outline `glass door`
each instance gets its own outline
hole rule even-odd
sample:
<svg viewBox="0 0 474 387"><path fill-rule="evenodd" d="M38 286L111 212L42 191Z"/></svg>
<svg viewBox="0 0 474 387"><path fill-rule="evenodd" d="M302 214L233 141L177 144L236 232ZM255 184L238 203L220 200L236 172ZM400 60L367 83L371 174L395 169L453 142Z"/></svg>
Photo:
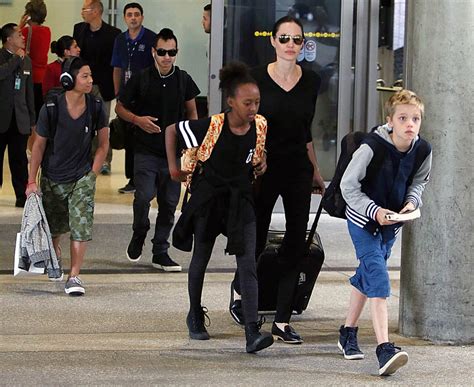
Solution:
<svg viewBox="0 0 474 387"><path fill-rule="evenodd" d="M270 43L271 30L275 21L288 14L299 18L303 23L305 35L305 42L298 61L301 66L315 71L321 77L322 81L317 103L315 116L312 126L313 140L323 177L327 180L331 179L334 172L337 154L340 58L341 38L341 8L344 0L310 0L302 2L285 0L228 0L220 1L216 0L212 3L213 27L214 33L214 16L219 12L223 15L222 32L218 37L219 30L211 35L211 62L215 49L219 49L218 44L214 44L216 40L222 39L222 50L218 56L223 64L233 60L240 60L252 67L269 63L274 61L274 50ZM211 113L220 108L221 100L212 83L218 73L217 67L211 63Z"/></svg>

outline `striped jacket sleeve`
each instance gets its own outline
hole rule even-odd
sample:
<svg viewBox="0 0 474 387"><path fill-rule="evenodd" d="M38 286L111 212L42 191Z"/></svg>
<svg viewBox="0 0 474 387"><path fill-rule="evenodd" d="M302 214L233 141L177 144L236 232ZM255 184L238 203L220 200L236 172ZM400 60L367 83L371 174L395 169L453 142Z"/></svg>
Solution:
<svg viewBox="0 0 474 387"><path fill-rule="evenodd" d="M361 191L361 181L365 178L368 165L370 164L374 154L370 146L366 144L362 144L354 153L350 162L343 175L340 185L342 195L347 204L347 211L352 213L352 215L356 216L360 215L364 224L367 217L376 220L376 213L380 207L371 199L367 195Z"/></svg>

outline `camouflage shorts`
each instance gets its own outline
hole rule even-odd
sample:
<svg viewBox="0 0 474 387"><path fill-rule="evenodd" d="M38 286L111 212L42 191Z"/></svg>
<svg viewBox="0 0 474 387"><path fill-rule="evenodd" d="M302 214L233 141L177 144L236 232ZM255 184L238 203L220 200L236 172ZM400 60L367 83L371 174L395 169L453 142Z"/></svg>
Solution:
<svg viewBox="0 0 474 387"><path fill-rule="evenodd" d="M70 239L76 241L88 241L92 239L92 232L94 208L94 200L96 181L96 175L91 171L75 182L69 183L56 183L43 176L41 178L41 190L43 195L42 200L51 233L53 237L66 233L70 231Z"/></svg>

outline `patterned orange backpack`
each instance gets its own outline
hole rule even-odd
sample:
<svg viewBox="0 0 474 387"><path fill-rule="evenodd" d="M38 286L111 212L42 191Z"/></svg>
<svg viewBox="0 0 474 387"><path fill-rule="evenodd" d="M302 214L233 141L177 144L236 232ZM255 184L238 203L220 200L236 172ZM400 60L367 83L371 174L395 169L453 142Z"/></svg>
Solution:
<svg viewBox="0 0 474 387"><path fill-rule="evenodd" d="M191 148L184 151L182 157L182 170L191 172L184 183L187 189L191 188L190 187L192 176L198 162L202 163L208 160L221 133L224 122L224 113L222 113L211 116L211 122L202 144L198 147ZM256 135L257 137L255 151L252 157L252 162L255 164L259 162L263 156L265 148L266 135L267 131L267 120L262 116L257 114L255 118L256 126Z"/></svg>

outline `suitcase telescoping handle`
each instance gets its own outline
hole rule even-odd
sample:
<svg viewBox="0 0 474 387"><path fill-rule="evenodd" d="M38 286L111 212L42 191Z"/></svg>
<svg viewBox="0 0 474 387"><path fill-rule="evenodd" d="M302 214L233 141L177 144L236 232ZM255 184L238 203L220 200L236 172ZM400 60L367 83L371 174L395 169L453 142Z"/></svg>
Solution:
<svg viewBox="0 0 474 387"><path fill-rule="evenodd" d="M319 220L320 217L322 212L323 207L322 206L322 200L321 200L315 217L310 231L306 242L306 246L308 251L310 250L311 244L313 240Z"/></svg>

